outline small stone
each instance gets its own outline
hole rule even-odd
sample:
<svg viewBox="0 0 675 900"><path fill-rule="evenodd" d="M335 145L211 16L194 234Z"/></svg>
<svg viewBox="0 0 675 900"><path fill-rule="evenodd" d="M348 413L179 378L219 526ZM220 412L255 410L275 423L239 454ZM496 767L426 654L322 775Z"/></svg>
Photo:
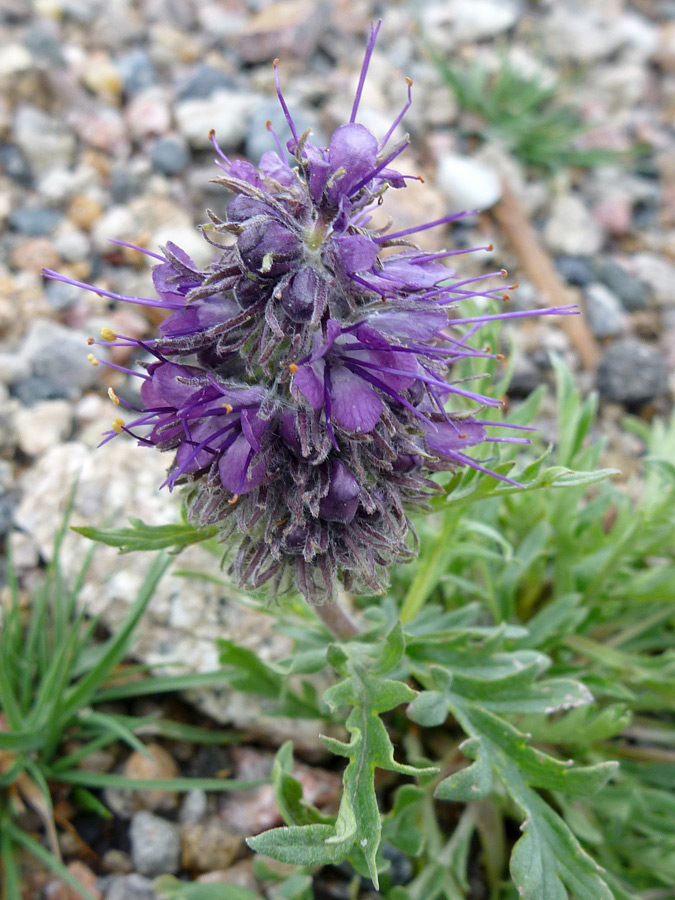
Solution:
<svg viewBox="0 0 675 900"><path fill-rule="evenodd" d="M131 856L135 868L140 874L152 877L164 874L174 874L180 868L181 840L179 826L165 819L146 811L140 811L133 816L130 827Z"/></svg>
<svg viewBox="0 0 675 900"><path fill-rule="evenodd" d="M583 287L590 283L593 279L593 270L589 261L583 257L578 257L560 256L555 259L555 264L558 271L569 285Z"/></svg>
<svg viewBox="0 0 675 900"><path fill-rule="evenodd" d="M309 58L314 52L331 13L330 7L323 3L312 0L273 0L265 5L248 21L245 31L237 39L237 49L243 60L249 63L259 63L276 57Z"/></svg>
<svg viewBox="0 0 675 900"><path fill-rule="evenodd" d="M491 38L512 28L519 19L518 5L510 0L445 0L445 2L430 4L423 9L422 14L427 33L433 34L434 42L445 48Z"/></svg>
<svg viewBox="0 0 675 900"><path fill-rule="evenodd" d="M624 196L608 197L594 205L592 212L595 220L610 234L617 237L621 237L629 233L632 227L632 206L630 200Z"/></svg>
<svg viewBox="0 0 675 900"><path fill-rule="evenodd" d="M21 149L16 144L9 142L0 142L0 170L14 181L24 187L30 187L33 181L31 169L25 156Z"/></svg>
<svg viewBox="0 0 675 900"><path fill-rule="evenodd" d="M129 855L123 851L115 848L107 849L101 858L102 868L111 873L122 874L129 874L132 870L132 864Z"/></svg>
<svg viewBox="0 0 675 900"><path fill-rule="evenodd" d="M43 268L57 268L59 261L59 256L52 242L46 237L30 237L17 244L12 250L10 256L10 264L17 270L25 270L39 274Z"/></svg>
<svg viewBox="0 0 675 900"><path fill-rule="evenodd" d="M72 409L71 404L63 400L47 400L28 408L20 408L15 415L15 422L18 446L25 455L31 457L36 457L55 444L67 439L72 429Z"/></svg>
<svg viewBox="0 0 675 900"><path fill-rule="evenodd" d="M163 89L155 86L135 95L126 106L125 117L132 137L138 140L157 135L161 135L169 129L171 122L171 115L168 103Z"/></svg>
<svg viewBox="0 0 675 900"><path fill-rule="evenodd" d="M485 210L493 206L501 197L501 185L497 173L491 168L482 163L470 158L453 154L445 154L439 161L437 175L438 187L448 200L448 211L451 213L469 210Z"/></svg>
<svg viewBox="0 0 675 900"><path fill-rule="evenodd" d="M123 80L118 70L105 52L101 51L90 54L82 71L82 80L85 86L103 100L117 102L122 92Z"/></svg>
<svg viewBox="0 0 675 900"><path fill-rule="evenodd" d="M12 126L14 140L28 160L34 172L40 173L56 167L67 168L72 164L76 147L76 136L66 129L60 120L29 104L21 103L16 109Z"/></svg>
<svg viewBox="0 0 675 900"><path fill-rule="evenodd" d="M63 215L60 211L47 208L22 207L14 210L10 215L9 220L10 228L19 233L35 237L44 237L50 235L61 222Z"/></svg>
<svg viewBox="0 0 675 900"><path fill-rule="evenodd" d="M60 68L66 66L62 45L59 41L57 29L53 27L55 23L44 20L37 20L27 27L23 36L24 45L28 48L35 58L56 68Z"/></svg>
<svg viewBox="0 0 675 900"><path fill-rule="evenodd" d="M135 172L131 171L128 165L121 165L113 168L110 175L110 190L113 203L121 205L126 203L137 195L140 189L140 185L138 176Z"/></svg>
<svg viewBox="0 0 675 900"><path fill-rule="evenodd" d="M131 778L176 778L179 774L179 769L174 759L163 747L157 744L149 744L145 747L147 755L138 751L134 751L127 760L124 769L124 776ZM139 790L135 792L138 804L150 810L169 810L175 807L177 803L177 796L175 792L163 790Z"/></svg>
<svg viewBox="0 0 675 900"><path fill-rule="evenodd" d="M630 408L638 407L664 394L667 390L667 367L663 356L651 346L633 338L624 338L612 344L605 352L599 364L597 375L597 387L600 394L604 399L625 404Z"/></svg>
<svg viewBox="0 0 675 900"><path fill-rule="evenodd" d="M182 867L190 871L206 872L216 869L226 869L236 858L242 850L244 845L242 836L235 834L228 830L217 818L203 824L187 824L183 825L181 836L182 850Z"/></svg>
<svg viewBox="0 0 675 900"><path fill-rule="evenodd" d="M74 197L68 208L68 217L74 224L86 231L90 230L103 214L102 207L98 201L87 195L80 194Z"/></svg>
<svg viewBox="0 0 675 900"><path fill-rule="evenodd" d="M165 136L155 141L151 149L151 157L154 168L161 173L167 175L175 175L184 170L190 161L190 151L185 141L181 137Z"/></svg>
<svg viewBox="0 0 675 900"><path fill-rule="evenodd" d="M66 222L53 237L53 245L62 260L72 263L79 262L88 258L91 251L89 238L83 231ZM64 288L69 286L61 283ZM54 281L54 285L59 284Z"/></svg>
<svg viewBox="0 0 675 900"><path fill-rule="evenodd" d="M116 61L117 68L123 80L124 93L133 95L157 84L158 80L156 69L151 57L145 49L139 48L118 57Z"/></svg>
<svg viewBox="0 0 675 900"><path fill-rule="evenodd" d="M544 229L544 240L548 247L554 254L591 257L598 253L604 241L603 229L592 217L580 198L571 194L557 197L553 202L549 218Z"/></svg>
<svg viewBox="0 0 675 900"><path fill-rule="evenodd" d="M617 336L626 332L626 318L618 299L607 286L598 282L593 282L585 288L585 305L587 318L594 335L599 339Z"/></svg>
<svg viewBox="0 0 675 900"><path fill-rule="evenodd" d="M39 319L33 322L25 338L19 354L23 360L30 367L33 377L47 382L51 390L47 396L53 398L75 399L86 389L99 383L99 375L87 359L87 338L86 334L44 319ZM10 383L16 396L20 396L23 381L18 379ZM44 395L36 399L45 399Z"/></svg>
<svg viewBox="0 0 675 900"><path fill-rule="evenodd" d="M158 900L157 895L155 894L151 880L138 874L130 874L126 875L121 875L111 878L105 896L105 900Z"/></svg>
<svg viewBox="0 0 675 900"><path fill-rule="evenodd" d="M234 87L233 76L220 69L208 64L202 63L193 68L182 82L176 87L176 95L178 100L195 99L206 99L219 90L228 90Z"/></svg>
<svg viewBox="0 0 675 900"><path fill-rule="evenodd" d="M668 260L656 254L644 252L636 254L631 258L631 263L636 276L647 285L657 303L662 306L675 306L675 265Z"/></svg>
<svg viewBox="0 0 675 900"><path fill-rule="evenodd" d="M192 147L202 149L211 148L209 133L213 129L220 145L225 149L235 149L246 137L249 121L255 107L259 101L259 97L253 94L220 89L204 99L191 99L180 101L175 105L174 113L179 131Z"/></svg>
<svg viewBox="0 0 675 900"><path fill-rule="evenodd" d="M10 79L19 75L29 70L33 65L33 59L31 54L27 48L21 44L17 43L4 43L0 57L0 78L5 79Z"/></svg>
<svg viewBox="0 0 675 900"><path fill-rule="evenodd" d="M196 824L206 817L208 806L208 801L206 792L198 788L194 788L186 793L182 802L179 813L179 820L183 825L192 824Z"/></svg>
<svg viewBox="0 0 675 900"><path fill-rule="evenodd" d="M598 276L601 282L607 286L619 299L624 309L630 312L646 307L648 300L648 294L646 286L640 279L626 270L623 266L611 259L605 259L598 268Z"/></svg>
<svg viewBox="0 0 675 900"><path fill-rule="evenodd" d="M12 561L17 570L29 571L35 569L39 563L39 550L35 542L31 536L17 531L11 531L10 536Z"/></svg>

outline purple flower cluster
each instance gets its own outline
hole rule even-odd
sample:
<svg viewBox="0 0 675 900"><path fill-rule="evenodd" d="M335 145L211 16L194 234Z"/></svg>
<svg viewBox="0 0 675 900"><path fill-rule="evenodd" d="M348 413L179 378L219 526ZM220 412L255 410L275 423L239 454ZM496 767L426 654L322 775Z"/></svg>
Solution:
<svg viewBox="0 0 675 900"><path fill-rule="evenodd" d="M152 274L158 299L122 296L70 281L119 300L170 310L153 341L138 341L104 329L101 341L136 346L152 359L140 373L142 407L130 423L116 418L109 438L124 430L146 445L176 452L165 484L187 486L188 518L197 525L217 524L234 549L232 567L243 586L256 587L271 581L275 592L295 587L317 603L333 596L337 583L366 593L383 591L391 562L411 558L409 510L424 505L430 493L439 489L430 474L466 466L490 472L465 451L487 441L525 442L523 437L488 437L488 429L497 423L478 418L480 409L501 404L451 380L453 362L491 355L469 344L485 320L528 314L504 313L459 319L453 310L457 301L471 297L499 298L504 288L483 290L478 278L462 280L440 260L464 251L424 253L409 239L414 233L460 218L456 215L398 232L371 226L372 214L388 189L402 189L409 177L390 167L408 144L408 137L393 143L394 132L410 104L410 82L405 106L381 141L355 119L379 26L372 28L349 123L336 128L326 149L311 145L308 132L299 135L282 95L275 63L278 96L292 134L285 148L273 131L278 150L265 153L257 168L247 161L227 159L211 135L221 173L218 181L233 194L223 220L211 213L202 235L214 248L214 261L201 271L179 247L167 243ZM452 411L452 397L463 397L464 411ZM475 402L475 413L466 413L466 398Z"/></svg>

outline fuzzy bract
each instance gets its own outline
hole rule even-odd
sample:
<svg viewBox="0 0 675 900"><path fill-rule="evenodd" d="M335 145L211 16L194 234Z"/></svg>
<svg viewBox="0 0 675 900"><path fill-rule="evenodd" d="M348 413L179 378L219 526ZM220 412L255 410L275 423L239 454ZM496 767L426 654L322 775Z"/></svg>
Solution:
<svg viewBox="0 0 675 900"><path fill-rule="evenodd" d="M389 189L403 189L410 177L392 168L409 138L393 139L411 96L385 136L378 138L357 119L362 88L379 26L371 31L350 121L335 129L326 148L312 145L309 132L299 135L277 82L277 91L291 134L285 148L275 134L278 150L265 153L258 166L225 157L212 134L221 184L232 194L224 217L212 214L201 232L213 248L213 262L201 269L178 247L168 242L152 273L157 298L127 297L80 285L119 300L159 307L168 312L153 340L140 341L104 330L102 341L137 347L150 361L132 373L140 378L142 404L131 421L116 420L108 439L124 431L144 445L174 452L165 485L186 485L188 517L197 525L217 524L233 552L232 569L243 585L255 588L269 581L275 592L295 587L316 603L332 597L339 583L367 594L385 590L390 563L415 555L408 511L422 507L439 487L430 474L470 466L489 472L465 451L496 440L522 442L526 438L489 435L496 423L481 418L481 410L501 404L453 381L453 366L466 358L492 356L471 344L483 321L522 313L458 317L456 303L471 297L500 298L504 288L483 288L483 280L503 273L462 280L442 260L463 251L423 252L413 242L414 233L458 219L457 215L399 231L373 226L372 215ZM570 312L567 308L531 314Z"/></svg>

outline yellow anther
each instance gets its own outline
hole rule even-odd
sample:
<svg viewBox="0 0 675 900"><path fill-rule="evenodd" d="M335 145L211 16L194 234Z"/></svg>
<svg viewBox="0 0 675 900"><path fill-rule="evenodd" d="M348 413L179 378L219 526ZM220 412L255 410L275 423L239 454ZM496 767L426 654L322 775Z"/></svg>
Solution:
<svg viewBox="0 0 675 900"><path fill-rule="evenodd" d="M231 498L227 501L229 505L233 505L237 502L239 498L239 494L234 494L232 498Z"/></svg>
<svg viewBox="0 0 675 900"><path fill-rule="evenodd" d="M116 341L116 334L109 327L105 326L101 328L100 335L103 340L110 342Z"/></svg>
<svg viewBox="0 0 675 900"><path fill-rule="evenodd" d="M99 365L99 361L94 355L90 353L87 357L88 361L94 366L98 366Z"/></svg>
<svg viewBox="0 0 675 900"><path fill-rule="evenodd" d="M118 417L113 420L112 424L112 428L117 434L121 433L124 429L125 424L123 418Z"/></svg>
<svg viewBox="0 0 675 900"><path fill-rule="evenodd" d="M212 142L215 137L215 129L212 128L209 132L208 137Z"/></svg>
<svg viewBox="0 0 675 900"><path fill-rule="evenodd" d="M120 400L112 387L108 387L108 395L113 404L118 405L120 404Z"/></svg>
<svg viewBox="0 0 675 900"><path fill-rule="evenodd" d="M505 278L506 276L507 278L508 273L506 269L502 268L500 271L501 276Z"/></svg>
<svg viewBox="0 0 675 900"><path fill-rule="evenodd" d="M413 85L413 81L412 78L408 77L406 77L405 80L407 85L410 87Z"/></svg>
<svg viewBox="0 0 675 900"><path fill-rule="evenodd" d="M222 406L226 411L229 415L233 410L233 406L228 403L223 403Z"/></svg>
<svg viewBox="0 0 675 900"><path fill-rule="evenodd" d="M289 364L289 370L291 374L295 374L296 373L298 369L298 365L294 363L290 363L292 364Z"/></svg>

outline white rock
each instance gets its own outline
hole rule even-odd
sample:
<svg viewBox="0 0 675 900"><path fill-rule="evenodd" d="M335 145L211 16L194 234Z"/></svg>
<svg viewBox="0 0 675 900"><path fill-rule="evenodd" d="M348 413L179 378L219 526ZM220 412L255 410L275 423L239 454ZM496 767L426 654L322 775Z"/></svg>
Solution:
<svg viewBox="0 0 675 900"><path fill-rule="evenodd" d="M133 214L127 206L117 205L110 207L101 218L97 220L92 229L93 244L96 250L105 253L110 252L111 246L110 239L131 241L137 230L137 224Z"/></svg>
<svg viewBox="0 0 675 900"><path fill-rule="evenodd" d="M33 64L32 55L22 44L14 43L4 45L0 57L0 78L6 78L18 75L30 69Z"/></svg>
<svg viewBox="0 0 675 900"><path fill-rule="evenodd" d="M88 236L80 229L74 226L70 222L65 222L54 235L52 239L53 244L57 252L62 259L67 262L77 262L86 259L90 254L90 242Z"/></svg>
<svg viewBox="0 0 675 900"><path fill-rule="evenodd" d="M506 31L515 25L519 17L518 4L509 0L448 0L442 3L435 3L422 12L423 23L426 27L425 31L432 36L433 40L443 46L452 46L493 37Z"/></svg>
<svg viewBox="0 0 675 900"><path fill-rule="evenodd" d="M437 173L437 185L447 199L449 212L453 213L468 210L485 210L493 206L499 199L501 195L500 179L494 169L472 158L451 154L444 154L439 161Z"/></svg>
<svg viewBox="0 0 675 900"><path fill-rule="evenodd" d="M209 132L214 128L219 144L226 149L232 149L242 142L246 136L250 119L256 106L261 102L262 98L255 94L223 90L218 90L206 99L190 99L178 102L174 108L174 115L180 132L194 148L210 148Z"/></svg>
<svg viewBox="0 0 675 900"><path fill-rule="evenodd" d="M13 133L14 139L26 156L35 172L39 174L53 168L67 168L72 162L76 146L76 136L66 129L60 121L32 105L22 103L16 108L13 124Z"/></svg>
<svg viewBox="0 0 675 900"><path fill-rule="evenodd" d="M643 252L635 255L632 260L634 274L649 286L657 303L664 306L675 306L675 266L662 256L651 253Z"/></svg>
<svg viewBox="0 0 675 900"><path fill-rule="evenodd" d="M551 213L544 230L544 242L553 253L567 255L594 256L603 245L604 237L602 228L593 218L581 200L576 195L566 194L555 198L552 204Z"/></svg>
<svg viewBox="0 0 675 900"><path fill-rule="evenodd" d="M17 410L14 418L17 434L18 445L23 453L31 457L38 456L67 437L72 427L72 405L64 400L46 400L29 407L21 407Z"/></svg>

